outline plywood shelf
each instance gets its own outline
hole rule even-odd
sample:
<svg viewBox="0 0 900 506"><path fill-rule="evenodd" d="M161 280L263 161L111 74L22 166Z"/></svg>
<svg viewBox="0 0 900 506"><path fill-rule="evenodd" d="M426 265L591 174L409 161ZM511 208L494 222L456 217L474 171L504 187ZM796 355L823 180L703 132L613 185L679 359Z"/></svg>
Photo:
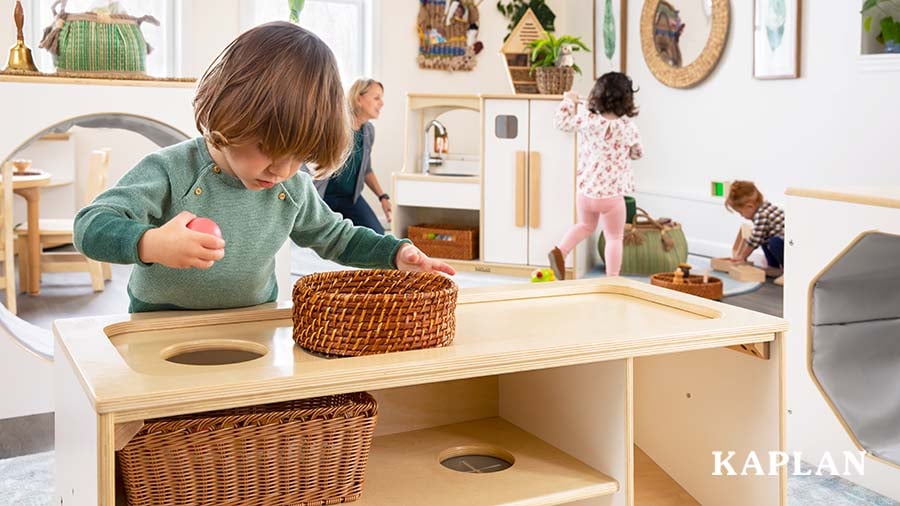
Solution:
<svg viewBox="0 0 900 506"><path fill-rule="evenodd" d="M618 482L501 418L488 418L480 420L379 437L374 441L369 460L363 494L354 504L361 506L396 504L427 504L431 506L516 504L521 505L553 505L612 494L619 490ZM513 466L503 471L485 474L462 473L445 468L439 463L439 456L445 449L473 446L500 448L516 457Z"/></svg>

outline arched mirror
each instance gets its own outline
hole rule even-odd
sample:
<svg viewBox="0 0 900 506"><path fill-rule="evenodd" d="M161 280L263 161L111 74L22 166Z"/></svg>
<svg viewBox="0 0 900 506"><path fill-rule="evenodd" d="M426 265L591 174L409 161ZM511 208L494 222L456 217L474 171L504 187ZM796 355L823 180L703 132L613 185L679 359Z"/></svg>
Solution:
<svg viewBox="0 0 900 506"><path fill-rule="evenodd" d="M694 86L708 76L719 60L726 41L730 18L729 0L645 0L640 21L642 50L647 65L658 80L670 87L683 88Z"/></svg>

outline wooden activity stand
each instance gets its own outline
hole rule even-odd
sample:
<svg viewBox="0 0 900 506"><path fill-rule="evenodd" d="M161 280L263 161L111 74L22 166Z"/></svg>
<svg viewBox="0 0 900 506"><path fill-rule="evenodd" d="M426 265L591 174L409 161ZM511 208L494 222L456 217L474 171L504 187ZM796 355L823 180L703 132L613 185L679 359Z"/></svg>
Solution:
<svg viewBox="0 0 900 506"><path fill-rule="evenodd" d="M455 339L449 347L332 360L305 352L292 342L291 308L285 304L217 312L165 313L58 320L55 324L56 476L56 503L68 506L125 504L115 480L115 449L124 447L147 419L363 390L373 393L379 404L379 418L359 505L548 505L570 503L612 506L635 505L634 450L637 445L702 505L754 506L786 504L785 469L776 476L713 476L713 451L735 451L742 463L750 451L784 450L784 409L782 368L784 320L617 277L460 290ZM511 468L490 474L459 473L440 466L440 456L461 446L512 456ZM164 361L174 350L212 350L228 346L265 351L260 358L238 364L194 366ZM772 358L763 361L722 347L763 342L772 343Z"/></svg>

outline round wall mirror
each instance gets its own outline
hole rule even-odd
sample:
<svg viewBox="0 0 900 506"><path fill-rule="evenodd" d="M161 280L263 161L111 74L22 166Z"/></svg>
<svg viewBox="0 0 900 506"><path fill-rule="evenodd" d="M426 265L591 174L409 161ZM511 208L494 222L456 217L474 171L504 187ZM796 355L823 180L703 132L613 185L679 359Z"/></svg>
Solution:
<svg viewBox="0 0 900 506"><path fill-rule="evenodd" d="M730 15L728 0L645 0L641 17L641 40L644 57L650 70L659 81L670 87L683 88L694 86L708 76L719 60L727 37Z"/></svg>

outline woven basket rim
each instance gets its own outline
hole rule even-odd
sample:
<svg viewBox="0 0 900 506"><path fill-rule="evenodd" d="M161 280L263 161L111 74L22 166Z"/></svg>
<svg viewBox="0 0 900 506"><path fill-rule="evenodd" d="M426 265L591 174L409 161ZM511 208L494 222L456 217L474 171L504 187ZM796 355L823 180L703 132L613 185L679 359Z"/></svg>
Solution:
<svg viewBox="0 0 900 506"><path fill-rule="evenodd" d="M432 277L445 286L439 288L426 290L417 290L413 287L412 291L400 293L365 293L337 292L329 291L321 294L326 297L331 299L351 301L375 296L387 298L407 298L426 299L445 296L458 290L456 285L449 277L436 273L414 272L384 269L386 270L370 270L370 273L390 273L385 277L410 277L416 275ZM341 271L319 272L302 277L296 281L294 288L294 293L319 292L318 288L310 285L319 280L327 280L327 278L358 275L358 271Z"/></svg>
<svg viewBox="0 0 900 506"><path fill-rule="evenodd" d="M656 273L651 275L651 279L658 282L676 286L708 287L714 287L718 285L722 285L722 280L719 278L714 276L708 275L706 284L702 282L703 275L690 275L685 278L686 282L682 283L673 283L674 274L670 272L664 272L662 273ZM700 280L700 283L694 282Z"/></svg>
<svg viewBox="0 0 900 506"><path fill-rule="evenodd" d="M135 437L183 432L194 425L203 426L202 432L252 426L255 422L248 425L246 418L263 416L270 417L271 421L268 425L324 419L343 418L351 410L361 409L368 413L354 416L370 416L377 415L377 401L367 392L344 393L325 397L341 398L344 403L326 407L300 407L300 403L318 398L302 399L272 403L274 407L294 404L298 405L291 409L286 408L269 411L252 412L248 410L259 406L249 406L182 415L171 417L147 420ZM304 419L285 420L302 410L317 411L326 416L315 416Z"/></svg>

